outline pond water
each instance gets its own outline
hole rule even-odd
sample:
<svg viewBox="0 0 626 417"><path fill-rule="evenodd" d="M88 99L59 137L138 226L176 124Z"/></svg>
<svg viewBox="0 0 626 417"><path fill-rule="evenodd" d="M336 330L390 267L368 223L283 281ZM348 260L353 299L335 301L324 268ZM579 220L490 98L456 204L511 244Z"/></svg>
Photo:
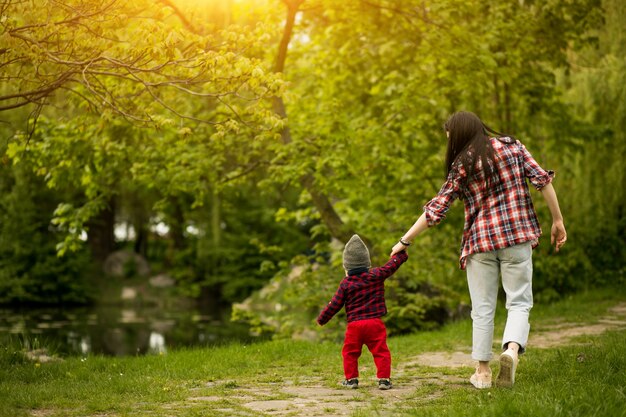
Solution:
<svg viewBox="0 0 626 417"><path fill-rule="evenodd" d="M102 306L90 308L9 309L0 307L0 345L16 344L26 349L46 348L53 353L61 356L94 354L112 356L122 356L166 353L169 349L185 347L213 346L234 341L251 342L255 340L246 325L230 322L230 310L221 310L208 312L193 308L178 309L158 308L130 308L118 306Z"/></svg>

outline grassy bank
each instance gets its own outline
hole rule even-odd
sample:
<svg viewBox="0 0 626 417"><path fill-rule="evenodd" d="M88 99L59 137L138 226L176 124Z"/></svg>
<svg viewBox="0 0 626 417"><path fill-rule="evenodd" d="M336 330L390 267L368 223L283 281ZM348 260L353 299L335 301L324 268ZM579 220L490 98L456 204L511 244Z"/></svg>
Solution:
<svg viewBox="0 0 626 417"><path fill-rule="evenodd" d="M471 339L471 323L467 320L448 325L440 330L390 338L389 344L394 358L394 389L386 392L378 391L374 384L374 367L369 353L364 352L361 362L361 389L352 391L341 390L336 384L342 377L340 343L313 343L298 341L278 341L247 345L232 345L211 349L180 350L159 356L120 358L89 357L42 363L26 359L13 347L3 346L0 353L0 416L191 416L340 415L363 416L381 415L458 416L626 416L626 311L626 289L610 289L579 294L551 305L536 305L532 315L531 346L520 362L516 386L512 389L475 390L466 380L473 371L470 366L425 365L418 355L428 352L469 354ZM553 337L546 348L532 348L534 334ZM556 331L582 329L589 325L589 334L567 335ZM504 319L504 308L499 308L496 335L500 334ZM491 368L497 372L495 360Z"/></svg>

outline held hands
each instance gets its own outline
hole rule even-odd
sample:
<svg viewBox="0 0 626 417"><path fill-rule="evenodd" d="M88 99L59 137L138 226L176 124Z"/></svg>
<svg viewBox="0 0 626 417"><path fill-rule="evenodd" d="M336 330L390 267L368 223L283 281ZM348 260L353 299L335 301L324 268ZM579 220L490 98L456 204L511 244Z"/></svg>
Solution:
<svg viewBox="0 0 626 417"><path fill-rule="evenodd" d="M564 245L567 240L567 235L563 221L556 221L552 223L551 234L551 244L555 245L556 252L559 252L560 248Z"/></svg>
<svg viewBox="0 0 626 417"><path fill-rule="evenodd" d="M392 257L396 254L402 251L402 250L406 250L408 247L408 245L404 245L403 243L399 242L393 246L390 256L391 257Z"/></svg>

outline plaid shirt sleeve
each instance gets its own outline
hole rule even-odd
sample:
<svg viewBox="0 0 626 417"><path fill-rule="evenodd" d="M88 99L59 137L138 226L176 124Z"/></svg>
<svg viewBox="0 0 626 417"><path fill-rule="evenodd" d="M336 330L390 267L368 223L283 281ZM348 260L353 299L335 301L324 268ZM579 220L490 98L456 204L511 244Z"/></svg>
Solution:
<svg viewBox="0 0 626 417"><path fill-rule="evenodd" d="M384 300L384 285L382 281L394 274L397 270L408 258L406 251L401 251L393 256L383 267L373 268L368 272L364 272L362 276L368 284L364 287L351 286L354 282L344 279L332 299L319 314L317 318L317 323L324 326L342 307L346 306L346 311L349 321L383 316L386 312L386 308ZM359 301L346 305L346 297L349 291L353 292L357 290L360 291Z"/></svg>
<svg viewBox="0 0 626 417"><path fill-rule="evenodd" d="M550 170L548 171L544 170L535 160L530 153L522 143L518 142L521 147L524 171L524 174L538 191L540 190L552 181L555 172Z"/></svg>
<svg viewBox="0 0 626 417"><path fill-rule="evenodd" d="M394 274L397 270L408 258L407 251L403 250L392 257L384 266L372 269L371 273L378 279L384 280Z"/></svg>
<svg viewBox="0 0 626 417"><path fill-rule="evenodd" d="M460 183L465 171L463 169L461 165L451 170L446 181L442 186L437 195L424 206L424 211L426 215L427 225L433 226L439 223L445 218L446 214L454 200L460 197Z"/></svg>
<svg viewBox="0 0 626 417"><path fill-rule="evenodd" d="M317 318L317 324L323 325L327 323L337 313L341 310L345 303L345 291L342 282L336 292L332 299L320 313Z"/></svg>

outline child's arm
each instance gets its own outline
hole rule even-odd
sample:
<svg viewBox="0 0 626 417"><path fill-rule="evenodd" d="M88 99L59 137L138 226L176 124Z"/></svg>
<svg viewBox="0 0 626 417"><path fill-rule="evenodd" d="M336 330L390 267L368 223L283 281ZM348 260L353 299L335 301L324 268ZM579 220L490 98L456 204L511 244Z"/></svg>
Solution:
<svg viewBox="0 0 626 417"><path fill-rule="evenodd" d="M555 190L551 182L549 183L539 190L545 199L552 216L553 222L551 230L551 243L555 245L557 253L567 240L567 235L559 205Z"/></svg>
<svg viewBox="0 0 626 417"><path fill-rule="evenodd" d="M328 322L336 313L340 311L343 306L345 302L345 292L341 284L330 302L326 306L320 313L317 318L317 322L321 327Z"/></svg>
<svg viewBox="0 0 626 417"><path fill-rule="evenodd" d="M371 272L376 278L381 279L385 279L394 274L401 265L408 259L408 255L405 250L401 250L401 251L391 257L391 258L384 266L372 269Z"/></svg>

